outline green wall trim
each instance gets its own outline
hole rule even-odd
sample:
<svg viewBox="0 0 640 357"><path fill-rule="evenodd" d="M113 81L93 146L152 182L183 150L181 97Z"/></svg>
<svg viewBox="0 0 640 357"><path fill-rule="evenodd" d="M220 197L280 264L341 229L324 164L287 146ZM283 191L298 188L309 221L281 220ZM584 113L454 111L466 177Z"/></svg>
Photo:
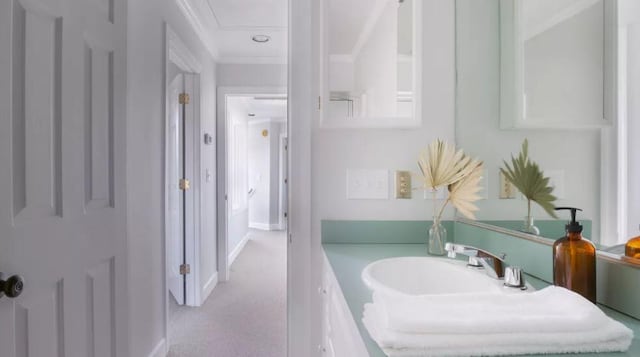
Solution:
<svg viewBox="0 0 640 357"><path fill-rule="evenodd" d="M362 220L358 221L342 220L321 220L321 231L322 243L368 244L375 243L389 243L426 244L428 236L429 227L432 225L432 221L372 221ZM443 221L443 225L447 230L450 242L453 239L454 229L452 221Z"/></svg>

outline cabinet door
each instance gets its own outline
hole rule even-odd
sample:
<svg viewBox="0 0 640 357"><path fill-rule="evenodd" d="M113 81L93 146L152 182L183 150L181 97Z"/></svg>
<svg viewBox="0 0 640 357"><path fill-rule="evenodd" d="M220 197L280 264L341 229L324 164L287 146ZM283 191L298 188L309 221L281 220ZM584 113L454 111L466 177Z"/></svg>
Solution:
<svg viewBox="0 0 640 357"><path fill-rule="evenodd" d="M324 309L323 320L324 324L323 328L324 334L323 338L324 344L322 347L324 352L327 356L344 357L364 357L368 355L364 342L359 332L356 324L335 276L325 256L323 275L323 303Z"/></svg>

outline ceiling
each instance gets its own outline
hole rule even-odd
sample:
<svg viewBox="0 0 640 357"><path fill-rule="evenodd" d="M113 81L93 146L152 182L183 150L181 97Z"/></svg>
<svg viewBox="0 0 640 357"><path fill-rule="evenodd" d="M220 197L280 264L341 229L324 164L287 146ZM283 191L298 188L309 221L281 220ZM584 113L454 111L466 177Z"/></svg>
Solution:
<svg viewBox="0 0 640 357"><path fill-rule="evenodd" d="M205 0L208 10L212 13L215 23L213 27L215 34L219 56L219 62L241 63L285 63L287 51L288 0ZM272 37L268 43L257 43L251 40L253 35L266 35Z"/></svg>
<svg viewBox="0 0 640 357"><path fill-rule="evenodd" d="M255 96L233 96L228 98L228 105L234 107L238 112L255 114L252 116L248 116L248 122L263 119L282 119L287 117L287 101L285 96L263 96L257 95Z"/></svg>

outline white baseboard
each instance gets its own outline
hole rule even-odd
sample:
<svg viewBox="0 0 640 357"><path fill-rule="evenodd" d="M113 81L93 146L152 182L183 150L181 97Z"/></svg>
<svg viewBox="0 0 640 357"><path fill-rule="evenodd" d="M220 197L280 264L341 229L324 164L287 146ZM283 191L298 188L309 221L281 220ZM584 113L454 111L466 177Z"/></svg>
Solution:
<svg viewBox="0 0 640 357"><path fill-rule="evenodd" d="M248 232L242 239L236 247L230 252L228 262L228 266L231 266L246 244L248 242L250 234Z"/></svg>
<svg viewBox="0 0 640 357"><path fill-rule="evenodd" d="M203 287L201 295L201 305L205 303L207 299L218 283L218 272L215 272L211 277L205 284Z"/></svg>
<svg viewBox="0 0 640 357"><path fill-rule="evenodd" d="M149 357L166 357L166 356L168 352L167 348L166 341L165 339L162 339L156 346L153 350L149 355Z"/></svg>
<svg viewBox="0 0 640 357"><path fill-rule="evenodd" d="M250 228L269 231L274 230L280 230L280 223L272 224L259 223L253 222L249 222L249 228Z"/></svg>

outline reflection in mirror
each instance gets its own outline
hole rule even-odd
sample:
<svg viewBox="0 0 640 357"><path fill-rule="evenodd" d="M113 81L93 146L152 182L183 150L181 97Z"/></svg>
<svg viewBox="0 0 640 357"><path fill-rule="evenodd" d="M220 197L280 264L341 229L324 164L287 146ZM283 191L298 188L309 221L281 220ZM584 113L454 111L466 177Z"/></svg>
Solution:
<svg viewBox="0 0 640 357"><path fill-rule="evenodd" d="M616 114L616 75L617 31L616 0L503 0L500 5L501 23L501 44L504 49L501 54L502 80L501 94L505 99L502 103L501 124L503 128L594 128L611 125Z"/></svg>
<svg viewBox="0 0 640 357"><path fill-rule="evenodd" d="M540 166L555 188L556 206L575 206L583 209L581 221L591 223L590 239L603 248L620 244L637 235L640 214L640 155L640 143L635 139L640 133L640 35L640 0L498 0L492 1L456 0L456 58L457 76L456 141L465 151L486 161L488 199L479 202L478 220L517 231L526 213L526 202L517 194L515 198L501 199L502 184L498 173L504 160L517 153L523 140L529 139L530 155ZM556 222L537 207L533 212L539 227L549 225L541 233L545 238L556 239L563 234L564 216Z"/></svg>
<svg viewBox="0 0 640 357"><path fill-rule="evenodd" d="M604 63L604 0L590 1L527 0L522 2L523 30L524 95L523 102L524 117L553 121L566 120L581 120L597 122L603 120L604 77L603 73Z"/></svg>
<svg viewBox="0 0 640 357"><path fill-rule="evenodd" d="M335 123L339 126L363 121L378 126L375 119L386 118L387 126L393 126L394 121L400 126L414 123L417 115L416 100L418 93L415 89L419 84L416 68L419 58L417 43L420 1L408 0L326 0L324 16L326 53L324 66L326 83L326 109L324 113L323 124Z"/></svg>

